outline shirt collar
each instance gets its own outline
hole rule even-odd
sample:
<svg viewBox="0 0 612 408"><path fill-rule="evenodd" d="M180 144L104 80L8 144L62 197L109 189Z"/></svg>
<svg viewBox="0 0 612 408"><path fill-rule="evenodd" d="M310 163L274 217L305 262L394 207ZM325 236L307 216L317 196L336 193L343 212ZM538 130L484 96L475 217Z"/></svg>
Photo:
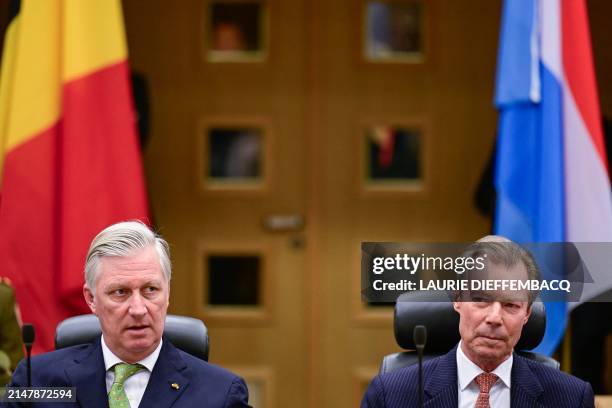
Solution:
<svg viewBox="0 0 612 408"><path fill-rule="evenodd" d="M460 341L457 347L457 356L456 354L459 386L461 391L465 390L479 374L485 372L468 358L461 349L462 341ZM511 372L513 361L513 353L508 358L492 371L492 373L496 374L506 387L510 388L511 382Z"/></svg>
<svg viewBox="0 0 612 408"><path fill-rule="evenodd" d="M115 355L107 346L104 339L104 335L101 335L101 343L103 355L105 366L106 372L110 369L115 365L123 362L120 358ZM163 339L161 339L156 349L149 355L143 359L137 362L137 364L140 364L146 368L151 373L159 356L162 347Z"/></svg>

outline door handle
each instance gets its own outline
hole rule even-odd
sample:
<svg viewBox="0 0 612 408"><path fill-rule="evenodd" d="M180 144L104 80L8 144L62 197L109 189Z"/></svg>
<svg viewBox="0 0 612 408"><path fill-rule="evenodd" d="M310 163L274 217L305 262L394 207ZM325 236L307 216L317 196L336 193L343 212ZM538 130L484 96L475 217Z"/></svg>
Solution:
<svg viewBox="0 0 612 408"><path fill-rule="evenodd" d="M299 214L271 214L264 217L263 221L263 225L266 230L270 232L296 232L302 230L305 224L305 220L303 215Z"/></svg>

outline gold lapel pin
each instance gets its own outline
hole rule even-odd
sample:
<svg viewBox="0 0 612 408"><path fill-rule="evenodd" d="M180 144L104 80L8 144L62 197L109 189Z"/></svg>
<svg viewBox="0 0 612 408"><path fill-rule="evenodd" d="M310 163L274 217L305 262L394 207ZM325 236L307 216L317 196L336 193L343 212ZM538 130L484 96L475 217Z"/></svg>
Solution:
<svg viewBox="0 0 612 408"><path fill-rule="evenodd" d="M180 386L178 383L172 383L171 385L171 389L172 388L175 390L179 390Z"/></svg>

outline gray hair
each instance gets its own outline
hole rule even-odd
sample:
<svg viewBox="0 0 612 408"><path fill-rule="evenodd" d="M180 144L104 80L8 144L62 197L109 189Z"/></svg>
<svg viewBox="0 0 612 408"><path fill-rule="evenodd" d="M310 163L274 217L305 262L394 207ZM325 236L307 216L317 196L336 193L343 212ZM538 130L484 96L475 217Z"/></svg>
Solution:
<svg viewBox="0 0 612 408"><path fill-rule="evenodd" d="M85 281L90 290L95 291L95 286L98 278L100 259L103 257L117 257L130 256L137 250L149 247L154 247L158 255L163 274L168 283L171 278L171 264L168 243L160 236L155 233L146 225L139 220L116 223L106 228L97 235L93 240L87 254L85 266Z"/></svg>
<svg viewBox="0 0 612 408"><path fill-rule="evenodd" d="M525 266L527 273L527 279L532 280L539 280L540 276L539 269L533 255L526 249L520 245L502 236L490 235L484 237L467 247L461 256L468 258L476 258L486 256L489 262L510 267L517 265L521 263ZM529 291L529 305L531 305L538 295L538 291Z"/></svg>

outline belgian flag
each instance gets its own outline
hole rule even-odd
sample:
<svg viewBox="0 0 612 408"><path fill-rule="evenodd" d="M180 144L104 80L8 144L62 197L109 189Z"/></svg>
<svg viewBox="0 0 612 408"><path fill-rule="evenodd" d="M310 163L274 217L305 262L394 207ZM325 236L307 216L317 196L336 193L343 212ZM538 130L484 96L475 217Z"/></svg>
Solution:
<svg viewBox="0 0 612 408"><path fill-rule="evenodd" d="M109 224L126 219L148 219L148 209L135 115L129 81L129 71L120 0L24 0L13 4L13 16L5 36L0 82L0 276L8 276L14 284L23 321L33 323L37 331L34 353L53 349L54 331L57 323L68 316L89 312L82 297L84 259L90 242L97 233Z"/></svg>

